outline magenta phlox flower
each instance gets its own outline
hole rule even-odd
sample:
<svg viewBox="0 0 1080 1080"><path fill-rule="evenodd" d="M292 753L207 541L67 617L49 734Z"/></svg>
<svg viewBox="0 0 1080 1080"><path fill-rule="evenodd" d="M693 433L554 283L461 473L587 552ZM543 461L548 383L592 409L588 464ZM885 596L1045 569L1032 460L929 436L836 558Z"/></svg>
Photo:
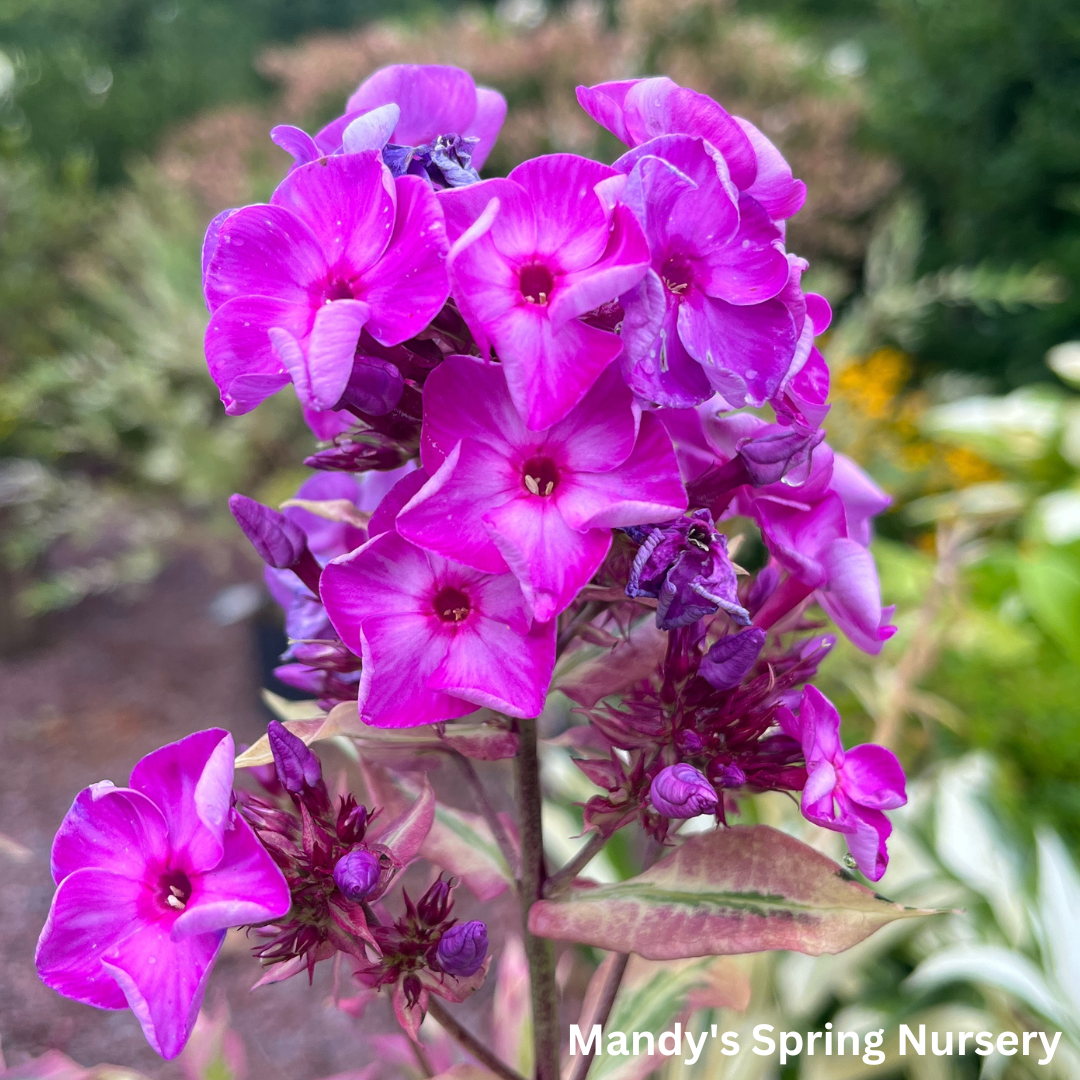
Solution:
<svg viewBox="0 0 1080 1080"><path fill-rule="evenodd" d="M648 596L658 599L656 622L660 630L670 630L685 626L722 609L736 622L744 626L749 624L749 614L739 601L736 573L728 555L726 537L715 529L711 515L707 509L699 509L666 525L633 530L644 535L632 566L625 592L631 597Z"/></svg>
<svg viewBox="0 0 1080 1080"><path fill-rule="evenodd" d="M476 169L481 168L494 145L506 114L506 100L495 90L476 86L470 74L459 68L441 65L391 65L372 74L349 99L344 115L335 119L313 136L291 125L274 127L270 137L293 157L298 166L327 156L373 149L380 151L395 176L409 171L450 187L477 181Z"/></svg>
<svg viewBox="0 0 1080 1080"><path fill-rule="evenodd" d="M336 409L353 380L372 386L365 398L392 409L403 390L400 372L379 357L356 356L363 329L381 345L396 345L421 331L441 308L449 292L445 268L446 241L442 213L429 185L414 177L391 178L374 150L313 163L292 171L267 204L235 211L219 226L204 278L204 289L212 314L205 341L208 363L229 415L248 412L291 380L304 407L317 413Z"/></svg>
<svg viewBox="0 0 1080 1080"><path fill-rule="evenodd" d="M536 716L542 711L554 663L555 623L532 623L518 582L511 573L488 574L419 549L394 532L384 532L354 552L332 561L324 571L321 586L322 600L341 639L364 660L357 704L362 721L380 727L408 727L460 717L485 706L519 717Z"/></svg>
<svg viewBox="0 0 1080 1080"><path fill-rule="evenodd" d="M291 902L284 876L232 805L234 742L226 731L211 728L159 749L138 762L125 789L103 781L80 792L57 833L52 852L52 874L58 886L35 956L40 977L49 987L77 1001L107 1009L132 1008L152 1048L169 1060L181 1051L193 1028L209 973L228 928L284 916Z"/></svg>
<svg viewBox="0 0 1080 1080"><path fill-rule="evenodd" d="M816 824L844 834L857 866L869 880L878 881L888 865L886 842L893 828L884 811L906 805L905 777L901 766L893 752L877 744L864 744L845 751L840 738L840 715L830 701L813 686L806 686L797 714L782 708L778 715L783 730L802 744L808 775L801 802L803 816Z"/></svg>
<svg viewBox="0 0 1080 1080"><path fill-rule="evenodd" d="M775 146L749 121L732 116L708 96L680 86L664 76L577 87L577 100L588 114L628 146L635 147L663 135L681 134L699 137L711 144L722 156L733 183L760 203L774 221L781 221L796 214L805 201L805 184L793 178L790 167Z"/></svg>
<svg viewBox="0 0 1080 1080"><path fill-rule="evenodd" d="M560 421L581 399L623 347L618 335L581 318L636 286L646 272L649 257L648 246L634 215L616 199L625 181L611 167L569 154L552 154L522 163L505 179L496 179L440 194L452 247L447 261L454 297L484 357L494 349L504 368L512 400L529 428L538 431Z"/></svg>
<svg viewBox="0 0 1080 1080"><path fill-rule="evenodd" d="M621 158L614 166L629 175L623 197L644 228L651 250L650 272L634 291L622 297L624 351L621 364L627 382L642 399L673 407L693 406L719 392L731 406L763 404L778 391L796 359L805 317L801 292L789 261L784 251L781 231L752 197L740 194L727 176L727 169L703 139L674 134L653 140Z"/></svg>
<svg viewBox="0 0 1080 1080"><path fill-rule="evenodd" d="M544 623L566 608L599 568L611 545L611 528L671 517L685 508L685 497L671 443L661 424L651 414L636 418L631 395L614 369L604 372L578 405L547 429L530 430L516 412L502 367L462 356L448 358L429 378L425 391L425 415L421 446L422 460L431 477L396 519L398 532L421 547L488 573L513 572L538 622Z"/></svg>

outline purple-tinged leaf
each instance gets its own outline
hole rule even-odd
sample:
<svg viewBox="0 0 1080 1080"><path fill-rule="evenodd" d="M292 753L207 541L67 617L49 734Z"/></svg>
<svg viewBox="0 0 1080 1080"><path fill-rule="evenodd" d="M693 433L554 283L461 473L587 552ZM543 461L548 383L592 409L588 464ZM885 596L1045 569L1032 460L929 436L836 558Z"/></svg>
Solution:
<svg viewBox="0 0 1080 1080"><path fill-rule="evenodd" d="M442 740L455 750L467 757L478 760L489 761L508 759L516 755L518 747L518 738L513 732L494 724L447 724L442 734Z"/></svg>
<svg viewBox="0 0 1080 1080"><path fill-rule="evenodd" d="M590 709L603 698L621 691L654 673L662 662L667 644L667 635L656 628L654 620L650 618L635 626L628 639L623 640L611 650L581 663L556 680L555 686L579 705Z"/></svg>
<svg viewBox="0 0 1080 1080"><path fill-rule="evenodd" d="M894 904L851 879L836 863L792 837L765 826L741 826L692 837L640 876L617 884L575 889L563 900L539 900L529 911L529 930L536 935L661 960L785 949L814 955L842 952L894 920L935 913Z"/></svg>
<svg viewBox="0 0 1080 1080"><path fill-rule="evenodd" d="M514 879L486 822L480 815L454 809L436 802L433 823L418 853L450 874L460 877L466 886L481 900L490 900L504 892ZM384 808L387 813L396 816L402 814L419 792L414 782L395 775L382 766L362 757L361 763L370 803Z"/></svg>
<svg viewBox="0 0 1080 1080"><path fill-rule="evenodd" d="M498 1057L526 1077L533 1075L533 1051L531 998L528 966L522 940L517 934L508 934L499 961L492 1010L493 1049Z"/></svg>
<svg viewBox="0 0 1080 1080"><path fill-rule="evenodd" d="M430 784L425 777L422 783L419 795L410 807L384 829L372 835L370 839L387 847L395 860L403 867L407 865L417 856L432 827L435 813L435 797Z"/></svg>

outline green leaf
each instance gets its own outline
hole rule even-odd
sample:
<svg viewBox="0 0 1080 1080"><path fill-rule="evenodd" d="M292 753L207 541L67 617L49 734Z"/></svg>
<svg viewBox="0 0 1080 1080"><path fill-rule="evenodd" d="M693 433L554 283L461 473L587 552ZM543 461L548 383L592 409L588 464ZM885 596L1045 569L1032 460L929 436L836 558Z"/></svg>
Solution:
<svg viewBox="0 0 1080 1080"><path fill-rule="evenodd" d="M1040 629L1058 644L1074 662L1080 663L1080 565L1065 552L1042 548L1037 554L1022 557L1017 564L1021 596Z"/></svg>
<svg viewBox="0 0 1080 1080"><path fill-rule="evenodd" d="M796 839L766 826L744 826L717 830L690 839L640 876L617 884L574 889L566 899L538 901L529 912L529 928L535 935L586 944L616 952L633 952L648 959L661 960L785 949L816 955L844 951L891 921L934 913L898 906L854 881L839 865Z"/></svg>

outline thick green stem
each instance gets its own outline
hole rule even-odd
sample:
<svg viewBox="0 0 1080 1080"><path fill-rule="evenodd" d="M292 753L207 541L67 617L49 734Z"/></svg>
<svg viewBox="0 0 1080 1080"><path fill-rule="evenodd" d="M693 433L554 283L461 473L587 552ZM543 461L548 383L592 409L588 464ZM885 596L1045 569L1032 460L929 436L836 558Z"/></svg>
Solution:
<svg viewBox="0 0 1080 1080"><path fill-rule="evenodd" d="M536 1080L559 1080L560 1068L559 1062L560 1040L558 1021L558 998L555 980L555 957L553 941L533 936L528 930L528 913L533 903L542 898L546 874L541 817L542 801L536 723L534 718L519 721L519 751L515 760L522 859L521 902L525 948L530 974L534 1037L534 1057L536 1065Z"/></svg>

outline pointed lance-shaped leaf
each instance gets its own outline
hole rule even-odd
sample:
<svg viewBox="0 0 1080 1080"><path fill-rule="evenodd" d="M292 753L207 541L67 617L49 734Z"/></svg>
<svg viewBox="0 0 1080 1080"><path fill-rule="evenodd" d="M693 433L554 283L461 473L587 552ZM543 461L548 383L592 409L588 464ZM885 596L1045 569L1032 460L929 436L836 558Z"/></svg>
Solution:
<svg viewBox="0 0 1080 1080"><path fill-rule="evenodd" d="M573 890L564 900L539 900L529 911L529 930L536 935L659 960L784 949L816 955L841 952L896 919L934 914L894 904L851 879L839 865L791 836L761 825L721 829L691 838L643 874L621 883Z"/></svg>

